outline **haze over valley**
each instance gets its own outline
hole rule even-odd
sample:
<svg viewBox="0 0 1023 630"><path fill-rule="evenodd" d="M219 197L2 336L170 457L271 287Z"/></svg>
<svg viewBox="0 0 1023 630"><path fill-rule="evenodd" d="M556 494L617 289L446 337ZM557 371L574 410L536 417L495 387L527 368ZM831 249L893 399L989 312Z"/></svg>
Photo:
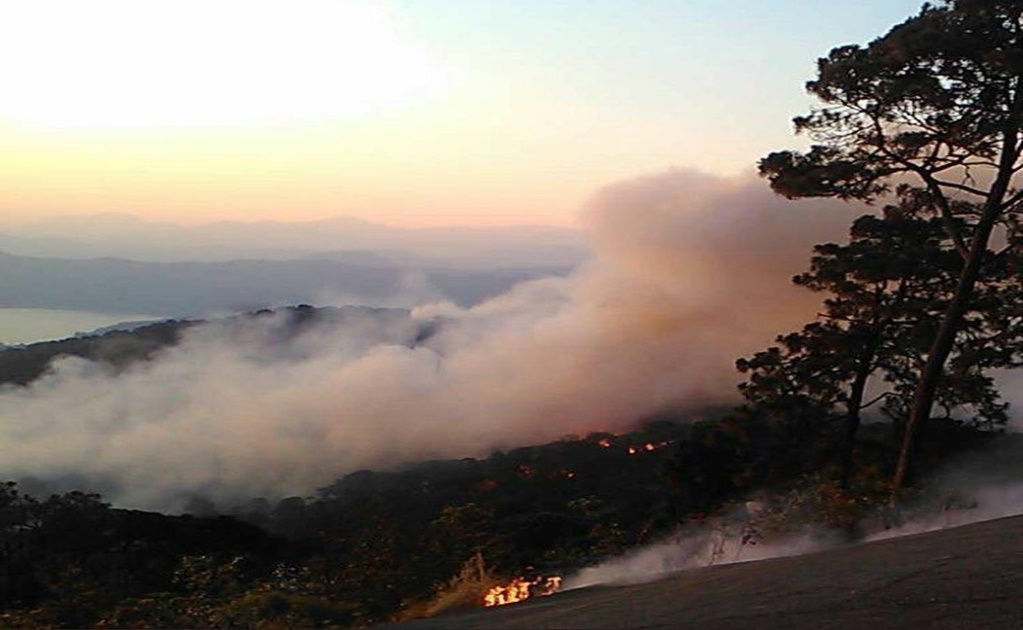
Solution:
<svg viewBox="0 0 1023 630"><path fill-rule="evenodd" d="M555 439L563 434L623 428L666 408L696 407L735 399L734 358L756 349L775 332L813 315L817 297L789 285L788 278L804 263L807 239L839 238L853 209L829 202L797 204L780 199L754 178L723 178L678 169L609 186L592 199L584 219L593 257L566 275L528 280L470 307L438 294L407 292L405 307L415 307L407 320L319 326L280 348L273 331L277 320L261 320L236 331L219 326L200 327L153 361L117 374L79 360L56 363L51 374L23 390L0 395L2 416L17 420L5 446L13 455L0 468L0 474L40 478L94 477L112 500L135 507L180 508L181 499L196 493L218 498L299 493L351 470L438 457L481 455L495 448ZM280 286L301 286L309 269L323 269L323 279L337 273L327 261L282 261L255 264L256 268L302 270ZM208 271L242 264L132 264L133 268L194 270L202 282L217 280ZM438 319L445 323L435 335L413 344L418 324ZM174 278L152 276L147 294L173 294ZM57 262L85 275L93 265L118 267L120 262ZM362 288L384 301L395 294L369 282ZM231 279L207 295L230 296L237 282ZM66 448L55 451L48 436L59 433ZM249 282L266 290L268 277L258 273ZM136 292L121 290L105 299L130 299ZM77 414L54 417L55 409L76 408ZM750 231L732 229L741 220ZM456 292L467 286L450 280Z"/></svg>
<svg viewBox="0 0 1023 630"><path fill-rule="evenodd" d="M107 213L83 216L70 215L39 221L25 221L0 227L0 250L13 255L49 258L118 258L149 262L221 262L240 259L255 260L325 259L365 266L397 266L468 269L571 267L586 258L584 239L577 229L542 226L400 228L347 216L310 221L224 221L189 225L146 219L127 213Z"/></svg>
<svg viewBox="0 0 1023 630"><path fill-rule="evenodd" d="M466 307L502 293L518 282L553 275L563 275L588 258L582 235L575 229L542 227L400 229L346 217L306 223L240 222L185 226L143 220L132 215L107 215L72 217L21 226L0 235L0 258L5 272L0 277L0 315L9 325L0 342L15 343L66 336L123 321L181 317L205 317L270 307L308 303L322 305L355 304L410 307L426 302L447 300Z"/></svg>

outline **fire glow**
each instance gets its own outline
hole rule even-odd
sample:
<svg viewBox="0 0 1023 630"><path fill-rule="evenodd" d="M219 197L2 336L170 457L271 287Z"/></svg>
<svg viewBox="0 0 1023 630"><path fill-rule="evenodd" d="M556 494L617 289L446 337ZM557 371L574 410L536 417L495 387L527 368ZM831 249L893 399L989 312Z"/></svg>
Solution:
<svg viewBox="0 0 1023 630"><path fill-rule="evenodd" d="M642 452L651 452L667 446L672 443L669 440L664 442L656 443L647 443L641 446L630 446L627 450L628 454L633 455Z"/></svg>
<svg viewBox="0 0 1023 630"><path fill-rule="evenodd" d="M551 595L560 588L562 581L561 576L550 576L548 577L540 577L530 580L523 577L518 577L506 585L491 588L484 597L484 607L492 607L520 602L533 597L539 597Z"/></svg>

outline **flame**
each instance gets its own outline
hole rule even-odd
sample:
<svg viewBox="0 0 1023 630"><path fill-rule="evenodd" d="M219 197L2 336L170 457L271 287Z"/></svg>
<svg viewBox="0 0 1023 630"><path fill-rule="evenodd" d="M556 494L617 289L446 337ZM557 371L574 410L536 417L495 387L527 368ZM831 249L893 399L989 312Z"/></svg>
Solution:
<svg viewBox="0 0 1023 630"><path fill-rule="evenodd" d="M530 580L523 577L518 577L505 586L498 586L490 589L484 598L484 606L489 607L499 606L523 601L531 597L539 597L551 595L560 587L563 579L559 576L550 576L548 577L540 577Z"/></svg>
<svg viewBox="0 0 1023 630"><path fill-rule="evenodd" d="M612 441L608 438L604 438L598 441L599 446L600 446L604 448L608 448L612 446Z"/></svg>
<svg viewBox="0 0 1023 630"><path fill-rule="evenodd" d="M652 443L646 443L640 446L629 446L627 449L628 454L633 455L642 452L651 452L662 448L671 444L673 441L662 441L664 442Z"/></svg>

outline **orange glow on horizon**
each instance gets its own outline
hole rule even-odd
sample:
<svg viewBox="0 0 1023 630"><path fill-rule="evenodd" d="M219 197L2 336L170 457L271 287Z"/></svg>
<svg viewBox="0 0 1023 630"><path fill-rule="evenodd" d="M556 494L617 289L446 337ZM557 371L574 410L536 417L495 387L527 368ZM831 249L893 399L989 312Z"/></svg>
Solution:
<svg viewBox="0 0 1023 630"><path fill-rule="evenodd" d="M546 225L576 228L581 207L600 186L640 172L659 171L679 162L685 149L713 169L716 154L736 144L675 119L670 123L623 108L599 108L582 96L547 92L523 81L525 69L479 65L476 57L460 57L441 44L429 49L386 0L306 0L284 1L116 0L37 0L0 6L9 37L0 42L0 54L18 61L4 69L8 96L0 102L0 228L66 216L122 213L188 226L220 221L313 221L345 215L399 227Z"/></svg>
<svg viewBox="0 0 1023 630"><path fill-rule="evenodd" d="M156 132L83 130L49 135L0 125L0 132L9 142L0 153L0 212L5 223L28 222L54 216L125 213L165 222L194 225L214 221L311 221L344 215L402 227L435 227L455 225L575 225L578 209L594 186L584 174L566 176L555 170L539 179L527 174L505 173L495 164L478 163L476 172L467 177L462 162L473 158L483 140L471 135L461 138L462 149L447 149L451 159L439 160L420 155L416 147L443 145L443 129L416 122L414 115L409 119L364 121L358 125L339 123L324 127L310 125L287 129ZM382 141L400 130L406 142L385 146Z"/></svg>

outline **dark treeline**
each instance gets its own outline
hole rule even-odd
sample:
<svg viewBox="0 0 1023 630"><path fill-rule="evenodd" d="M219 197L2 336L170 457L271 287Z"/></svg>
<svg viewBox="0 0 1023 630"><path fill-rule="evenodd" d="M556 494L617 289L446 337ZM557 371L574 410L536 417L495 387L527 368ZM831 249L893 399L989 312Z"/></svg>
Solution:
<svg viewBox="0 0 1023 630"><path fill-rule="evenodd" d="M700 417L666 417L627 434L598 433L494 454L488 458L424 462L393 471L362 471L349 474L307 498L293 497L273 503L259 498L216 515L217 507L199 499L191 507L198 515L172 516L110 508L97 495L75 492L38 499L20 493L14 484L0 486L0 627L355 627L479 606L487 589L518 576L565 575L687 528L707 527L708 519L737 510L751 494L773 493L771 515L758 524L786 529L814 523L855 538L857 522L878 511L884 497L882 482L898 444L884 425L868 425L860 434L857 494L841 493L829 472L836 461L829 432L800 433L796 425L746 409ZM949 421L929 433L920 462L927 468L969 448L986 446L991 435Z"/></svg>
<svg viewBox="0 0 1023 630"><path fill-rule="evenodd" d="M40 500L21 494L13 483L3 486L0 504L0 566L5 567L0 590L7 626L234 627L270 623L307 627L363 625L397 616L429 614L439 595L452 592L452 581L473 565L476 574L441 608L480 604L481 589L525 571L563 573L662 536L686 510L682 495L706 496L707 488L683 489L675 462L678 445L692 433L691 423L660 421L627 435L598 434L495 454L488 458L428 462L390 472L359 471L340 479L311 498L292 497L273 504L259 498L231 510L232 516L168 516L109 508L98 496L76 492ZM210 504L197 501L195 509L214 510Z"/></svg>
<svg viewBox="0 0 1023 630"><path fill-rule="evenodd" d="M189 329L205 324L224 325L227 333L243 331L245 323L266 318L277 318L280 325L276 327L277 342L283 344L317 326L343 326L351 320L366 317L382 322L404 320L408 314L408 310L357 306L335 307L314 307L306 305L274 309L264 309L224 318L205 320L198 319L170 320L143 325L129 330L114 330L59 340L0 348L0 385L27 385L44 375L56 358L75 357L95 362L113 371L122 370L154 358L160 351L177 345ZM420 334L425 337L430 334L430 324L423 324Z"/></svg>

